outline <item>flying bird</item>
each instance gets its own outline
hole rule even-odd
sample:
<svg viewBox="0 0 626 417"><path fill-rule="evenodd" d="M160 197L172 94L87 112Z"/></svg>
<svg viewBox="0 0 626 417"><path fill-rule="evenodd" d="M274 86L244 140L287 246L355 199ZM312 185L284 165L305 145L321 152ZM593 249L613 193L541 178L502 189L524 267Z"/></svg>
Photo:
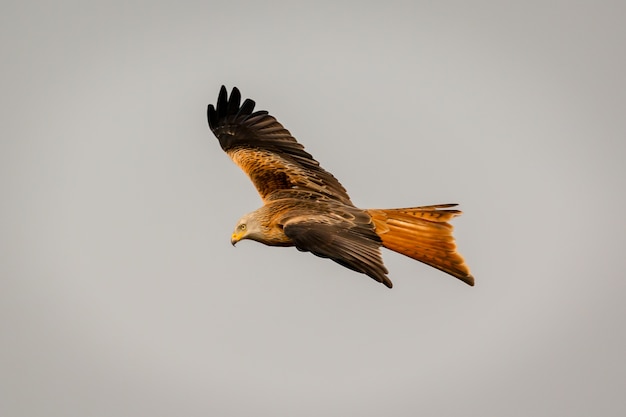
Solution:
<svg viewBox="0 0 626 417"><path fill-rule="evenodd" d="M462 212L453 208L457 204L446 204L394 209L361 209L354 205L345 189L333 175L324 169L268 111L254 111L255 101L248 99L241 103L241 92L235 86L229 97L226 88L221 86L216 106L208 105L207 116L210 129L218 139L221 147L249 177L260 194L264 205L239 219L231 238L232 245L245 238L271 246L295 247L323 258L328 258L343 266L368 276L390 288L392 284L382 258L381 247L400 253L445 272L473 286L474 279L462 257L457 251L449 220Z"/></svg>

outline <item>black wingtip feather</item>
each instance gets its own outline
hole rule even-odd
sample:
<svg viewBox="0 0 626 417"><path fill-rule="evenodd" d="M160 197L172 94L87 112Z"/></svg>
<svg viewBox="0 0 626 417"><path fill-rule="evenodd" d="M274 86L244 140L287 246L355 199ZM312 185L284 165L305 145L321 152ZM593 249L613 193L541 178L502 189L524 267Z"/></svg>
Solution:
<svg viewBox="0 0 626 417"><path fill-rule="evenodd" d="M238 116L245 115L251 115L255 107L255 101L254 101L250 99L246 99L243 104L239 110L237 114Z"/></svg>
<svg viewBox="0 0 626 417"><path fill-rule="evenodd" d="M231 92L230 98L228 99L228 103L227 114L230 115L235 114L239 111L239 107L241 100L241 94L238 88L234 87Z"/></svg>
<svg viewBox="0 0 626 417"><path fill-rule="evenodd" d="M222 85L218 96L217 107L216 112L217 110L217 118L220 119L226 116L228 108L227 93L226 87Z"/></svg>
<svg viewBox="0 0 626 417"><path fill-rule="evenodd" d="M209 104L207 108L207 118L209 125L210 129L213 130L217 125L217 114L215 109L213 105Z"/></svg>

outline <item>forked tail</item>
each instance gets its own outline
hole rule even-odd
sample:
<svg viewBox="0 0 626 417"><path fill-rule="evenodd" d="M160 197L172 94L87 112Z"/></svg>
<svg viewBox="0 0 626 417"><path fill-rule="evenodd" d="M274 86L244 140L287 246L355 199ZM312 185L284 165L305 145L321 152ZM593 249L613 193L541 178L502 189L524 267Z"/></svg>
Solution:
<svg viewBox="0 0 626 417"><path fill-rule="evenodd" d="M395 209L373 209L367 210L374 222L376 232L381 239L384 247L429 265L453 276L472 286L474 285L474 279L461 255L457 252L454 238L452 234L453 226L447 222L452 218L461 214L461 210L449 209L457 204L442 204L429 206Z"/></svg>

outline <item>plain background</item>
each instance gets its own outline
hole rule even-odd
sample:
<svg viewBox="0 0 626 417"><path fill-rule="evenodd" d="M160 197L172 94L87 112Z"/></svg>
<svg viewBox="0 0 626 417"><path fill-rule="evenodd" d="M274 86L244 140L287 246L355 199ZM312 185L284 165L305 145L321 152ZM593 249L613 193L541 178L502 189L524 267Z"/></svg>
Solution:
<svg viewBox="0 0 626 417"><path fill-rule="evenodd" d="M622 416L626 413L625 248L626 28L623 1L212 2L123 1L4 2L0 8L1 79L0 172L0 414L4 416L522 416ZM309 254L242 241L235 250L228 241L237 218L262 204L250 182L222 151L206 125L206 104L215 102L220 85L235 86L279 119L344 186L360 207L396 207L459 202L465 214L454 221L458 244L478 281L474 289L438 271L386 250L384 255L395 289Z"/></svg>

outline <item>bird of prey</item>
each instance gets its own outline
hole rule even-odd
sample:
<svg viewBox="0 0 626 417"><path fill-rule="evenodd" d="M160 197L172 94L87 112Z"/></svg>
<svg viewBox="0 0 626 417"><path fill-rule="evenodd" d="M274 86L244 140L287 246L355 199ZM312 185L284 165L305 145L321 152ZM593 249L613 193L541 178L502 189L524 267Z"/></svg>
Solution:
<svg viewBox="0 0 626 417"><path fill-rule="evenodd" d="M209 127L218 139L221 147L249 177L258 191L264 203L262 207L242 217L237 224L231 238L232 245L245 238L272 246L294 246L301 251L306 251L323 258L328 258L343 266L368 276L390 288L392 284L381 256L381 246L429 265L453 276L470 285L474 285L474 279L462 257L457 251L449 220L462 212L452 208L457 204L444 204L407 208L385 209L362 209L355 206L342 185L332 174L326 171L282 125L266 111L254 111L255 102L247 98L242 104L240 91L235 87L229 97L226 88L221 86L216 106L208 105L207 114Z"/></svg>

